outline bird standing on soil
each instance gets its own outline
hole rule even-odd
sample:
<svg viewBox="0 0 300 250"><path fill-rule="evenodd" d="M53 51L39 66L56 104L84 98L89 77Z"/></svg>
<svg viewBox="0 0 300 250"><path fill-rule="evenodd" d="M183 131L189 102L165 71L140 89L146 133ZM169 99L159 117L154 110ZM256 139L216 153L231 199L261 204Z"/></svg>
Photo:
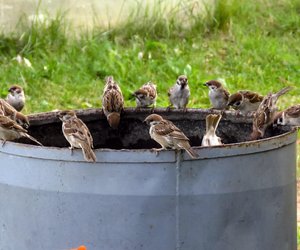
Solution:
<svg viewBox="0 0 300 250"><path fill-rule="evenodd" d="M300 104L298 104L290 107L276 114L274 123L278 125L287 125L296 126L300 126Z"/></svg>
<svg viewBox="0 0 300 250"><path fill-rule="evenodd" d="M8 90L9 92L6 98L6 101L18 111L20 112L23 108L25 104L25 96L24 91L22 87L18 85L12 85Z"/></svg>
<svg viewBox="0 0 300 250"><path fill-rule="evenodd" d="M202 146L213 146L222 145L222 143L221 138L216 135L216 130L221 119L222 115L218 114L211 114L206 116L206 132L202 140Z"/></svg>
<svg viewBox="0 0 300 250"><path fill-rule="evenodd" d="M93 147L93 139L88 128L81 119L77 118L76 113L73 111L61 111L58 115L59 118L62 122L62 131L66 139L69 143L71 145L70 149L72 150L75 148L81 148L84 156L85 160L89 162L94 162L96 161L96 157L92 149Z"/></svg>
<svg viewBox="0 0 300 250"><path fill-rule="evenodd" d="M120 121L120 115L123 110L124 106L124 99L122 93L122 92L119 86L114 80L112 76L110 76L106 78L106 86L105 84L102 100L103 111L106 117L109 124L113 129L117 129L119 125Z"/></svg>
<svg viewBox="0 0 300 250"><path fill-rule="evenodd" d="M237 93L230 95L228 102L228 106L232 106L234 110L238 110L241 114L245 115L250 112L256 111L262 101L264 97L254 92L244 90L246 91L238 91Z"/></svg>
<svg viewBox="0 0 300 250"><path fill-rule="evenodd" d="M264 98L254 115L253 124L253 130L251 136L250 136L252 140L257 140L255 139L263 138L266 130L269 126L273 124L276 116L277 108L276 104L278 100L279 97L291 90L291 87L286 87L274 94L270 93L266 96Z"/></svg>
<svg viewBox="0 0 300 250"><path fill-rule="evenodd" d="M153 139L163 147L160 149L155 149L157 152L168 148L175 149L183 149L189 154L191 158L198 158L199 156L193 149L190 145L189 140L180 129L175 126L171 121L163 119L162 117L156 114L152 114L147 116L144 122L151 126L149 132L151 138Z"/></svg>
<svg viewBox="0 0 300 250"><path fill-rule="evenodd" d="M213 109L222 110L224 110L228 108L228 106L227 106L230 94L222 85L219 81L215 80L212 80L205 83L204 86L207 86L209 89L209 99Z"/></svg>
<svg viewBox="0 0 300 250"><path fill-rule="evenodd" d="M23 137L26 138L27 138L33 141L39 145L42 146L42 144L33 137L28 134L27 130L22 127L13 120L6 116L0 115L0 139L4 140L3 141L2 146L4 145L6 141L12 141Z"/></svg>
<svg viewBox="0 0 300 250"><path fill-rule="evenodd" d="M145 83L143 86L133 93L136 99L136 102L137 108L145 108L151 106L152 104L154 109L156 102L157 95L156 86L156 85L151 82L147 82L149 83Z"/></svg>
<svg viewBox="0 0 300 250"><path fill-rule="evenodd" d="M182 109L186 110L186 107L188 103L190 94L190 90L188 84L188 80L186 76L184 75L180 75L182 76L179 76L174 86L169 89L168 94L171 105L172 106L173 106L177 109Z"/></svg>

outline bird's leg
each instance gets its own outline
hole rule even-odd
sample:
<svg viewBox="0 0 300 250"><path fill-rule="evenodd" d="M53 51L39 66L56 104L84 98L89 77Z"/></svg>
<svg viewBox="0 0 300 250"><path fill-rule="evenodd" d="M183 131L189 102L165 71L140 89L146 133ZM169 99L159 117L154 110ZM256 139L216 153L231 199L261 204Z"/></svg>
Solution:
<svg viewBox="0 0 300 250"><path fill-rule="evenodd" d="M184 107L183 110L184 113L188 112L187 111L187 107Z"/></svg>
<svg viewBox="0 0 300 250"><path fill-rule="evenodd" d="M169 105L166 109L167 112L170 112L172 105Z"/></svg>
<svg viewBox="0 0 300 250"><path fill-rule="evenodd" d="M7 140L2 140L1 147L3 147L5 145L6 141Z"/></svg>
<svg viewBox="0 0 300 250"><path fill-rule="evenodd" d="M226 108L225 108L221 110L221 115L222 117L225 112Z"/></svg>
<svg viewBox="0 0 300 250"><path fill-rule="evenodd" d="M151 113L154 113L154 110L156 106L156 103L154 103L151 109Z"/></svg>
<svg viewBox="0 0 300 250"><path fill-rule="evenodd" d="M71 152L71 155L73 155L73 151L74 147L72 146L69 147L69 148Z"/></svg>

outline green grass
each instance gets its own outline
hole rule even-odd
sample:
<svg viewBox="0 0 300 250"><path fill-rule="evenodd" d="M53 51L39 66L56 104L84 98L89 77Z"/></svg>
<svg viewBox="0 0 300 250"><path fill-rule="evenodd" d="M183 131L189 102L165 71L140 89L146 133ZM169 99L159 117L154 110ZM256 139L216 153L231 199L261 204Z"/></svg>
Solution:
<svg viewBox="0 0 300 250"><path fill-rule="evenodd" d="M48 111L55 109L77 109L91 107L100 107L104 76L111 75L119 82L126 100L126 106L133 106L134 102L131 98L131 93L140 85L150 80L157 84L159 94L157 106L164 107L168 106L167 90L175 81L178 75L187 73L192 94L189 107L208 108L209 104L207 90L202 83L210 79L221 78L226 80L226 87L232 92L242 89L253 90L265 94L271 91L276 91L285 86L294 86L294 89L280 100L279 106L283 108L300 102L299 88L300 84L300 0L259 0L255 1L237 0L216 0L214 4L199 6L196 1L183 1L170 9L163 0L158 0L154 8L137 1L127 20L117 26L109 25L105 27L97 24L92 31L77 33L66 21L64 13L60 13L47 24L37 22L29 24L22 18L14 33L0 35L0 96L5 97L9 85L17 83L25 87L27 102L25 113ZM18 54L28 58L32 64L32 68L20 65L13 59ZM298 243L300 240L300 234L298 228Z"/></svg>
<svg viewBox="0 0 300 250"><path fill-rule="evenodd" d="M299 83L300 63L299 59L300 53L299 39L300 35L300 4L297 0L250 1L224 0L203 7L199 12L195 1L186 1L170 8L162 1L158 1L154 8L144 7L138 2L127 20L115 27L111 26L106 27L96 26L92 31L79 33L73 32L71 25L67 23L63 12L46 24L36 22L29 24L22 20L14 33L0 35L0 94L5 97L7 88L12 83L19 83L25 87L28 100L25 113L46 111L55 109L97 107L101 107L101 98L103 86L103 80L106 75L113 75L120 84L126 100L126 106L135 105L130 95L138 86L150 80L157 82L159 94L158 106L168 106L167 90L175 81L179 74L188 74L192 95L189 107L208 107L207 90L201 85L205 81L216 78L225 78L227 88L232 92L241 89L255 90L263 94L277 90L287 85L296 87L279 103L283 107L299 102L299 90L296 88ZM33 68L27 68L12 60L19 53L31 61ZM138 58L139 53L144 55L142 59Z"/></svg>

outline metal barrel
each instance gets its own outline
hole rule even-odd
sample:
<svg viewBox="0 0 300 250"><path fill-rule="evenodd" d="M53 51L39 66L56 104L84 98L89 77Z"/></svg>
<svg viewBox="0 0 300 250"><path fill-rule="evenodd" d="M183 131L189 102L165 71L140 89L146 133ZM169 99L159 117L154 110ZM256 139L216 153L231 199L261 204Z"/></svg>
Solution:
<svg viewBox="0 0 300 250"><path fill-rule="evenodd" d="M29 132L47 146L43 147L28 144L28 141L8 142L0 149L0 220L1 224L0 249L13 250L18 249L61 250L68 249L84 244L90 250L132 250L136 249L151 250L286 250L297 250L296 229L296 147L297 131L289 127L280 127L267 131L270 137L255 141L247 141L246 137L251 129L251 123L245 118L235 117L229 112L223 116L218 132L227 144L211 148L200 147L205 125L204 119L208 111L190 110L186 113L174 111L169 113L161 110L155 111L171 120L187 134L200 157L192 161L186 153L172 150L161 151L158 155L150 149L157 144L150 140L147 126L141 122L150 111L138 111L126 110L122 116L124 125L119 131L110 130L101 111L97 110L78 111L78 116L85 120L93 135L95 141L97 162L93 164L84 161L81 150L74 150L73 155L68 149L61 132L61 125L54 113L38 114L30 117L32 125Z"/></svg>

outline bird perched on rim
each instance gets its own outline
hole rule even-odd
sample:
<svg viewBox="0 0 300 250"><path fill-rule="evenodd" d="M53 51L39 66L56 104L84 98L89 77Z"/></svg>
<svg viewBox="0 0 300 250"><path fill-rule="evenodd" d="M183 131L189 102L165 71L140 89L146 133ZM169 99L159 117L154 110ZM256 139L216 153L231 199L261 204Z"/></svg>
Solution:
<svg viewBox="0 0 300 250"><path fill-rule="evenodd" d="M216 130L221 119L222 115L220 114L210 114L206 116L206 132L204 136L203 137L201 146L213 146L222 145L222 143L221 138L216 135Z"/></svg>
<svg viewBox="0 0 300 250"><path fill-rule="evenodd" d="M20 125L24 127L24 128L28 128L29 126L29 121L26 115L25 115L20 112L19 112L7 102L3 99L0 99L0 115L2 115L6 116L15 121Z"/></svg>
<svg viewBox="0 0 300 250"><path fill-rule="evenodd" d="M156 103L157 93L156 89L156 85L150 81L146 83L140 88L132 94L135 96L137 108L145 108L150 106L153 105L153 109L155 107Z"/></svg>
<svg viewBox="0 0 300 250"><path fill-rule="evenodd" d="M58 114L59 119L62 121L62 131L66 139L69 143L71 145L70 149L72 150L75 148L81 148L84 156L85 160L89 162L94 162L96 161L96 157L92 149L93 147L93 139L88 128L82 120L77 117L75 112L71 110L67 111L60 111Z"/></svg>
<svg viewBox="0 0 300 250"><path fill-rule="evenodd" d="M262 101L264 97L263 96L251 91L243 90L242 91L238 91L238 92L231 95L230 96L228 102L228 106L232 106L233 108L234 109L240 111L240 113L244 115L250 112L256 111L258 107Z"/></svg>
<svg viewBox="0 0 300 250"><path fill-rule="evenodd" d="M291 90L291 87L286 87L274 94L270 93L266 96L264 98L257 110L254 114L253 123L253 129L252 133L250 137L253 141L254 140L265 137L264 136L265 132L268 127L274 123L275 118L277 110L277 108L276 104L278 100L279 97Z"/></svg>
<svg viewBox="0 0 300 250"><path fill-rule="evenodd" d="M155 149L157 152L168 148L175 149L183 149L189 154L191 158L198 158L199 156L193 149L190 145L189 140L179 128L174 125L171 121L164 119L160 116L156 114L152 114L147 116L144 122L151 126L149 132L151 138L153 139L163 147L160 149Z"/></svg>
<svg viewBox="0 0 300 250"><path fill-rule="evenodd" d="M102 100L103 111L106 117L109 124L113 129L117 129L119 125L120 121L120 115L124 107L124 99L122 93L122 92L119 86L114 80L112 76L108 76L106 79L106 86L105 84Z"/></svg>
<svg viewBox="0 0 300 250"><path fill-rule="evenodd" d="M178 77L176 82L174 86L169 89L168 94L171 105L167 108L169 109L172 105L173 106L177 109L182 109L186 110L186 107L188 103L190 95L190 89L189 89L187 76L183 75L182 75Z"/></svg>
<svg viewBox="0 0 300 250"><path fill-rule="evenodd" d="M9 88L8 92L9 92L6 98L6 101L18 111L20 112L23 108L25 104L25 96L24 91L22 87L18 85L13 85Z"/></svg>
<svg viewBox="0 0 300 250"><path fill-rule="evenodd" d="M274 124L279 125L287 125L296 126L300 126L300 104L298 104L290 107L282 111L277 113L274 120Z"/></svg>
<svg viewBox="0 0 300 250"><path fill-rule="evenodd" d="M228 108L228 106L227 106L230 94L223 86L219 81L215 80L210 80L203 85L206 86L209 88L209 99L213 109L223 110Z"/></svg>
<svg viewBox="0 0 300 250"><path fill-rule="evenodd" d="M12 141L23 137L26 138L27 138L33 141L39 145L42 146L42 144L33 137L29 135L27 130L22 127L13 120L6 116L0 115L0 139L4 140L3 141L2 146L4 145L6 141Z"/></svg>
<svg viewBox="0 0 300 250"><path fill-rule="evenodd" d="M71 145L70 149L72 150L75 148L81 148L84 156L85 160L89 162L94 162L96 161L96 157L92 149L93 147L93 139L88 128L82 120L77 117L75 112L71 110L69 111L60 111L58 114L59 119L62 121L62 131L66 139L69 143Z"/></svg>

